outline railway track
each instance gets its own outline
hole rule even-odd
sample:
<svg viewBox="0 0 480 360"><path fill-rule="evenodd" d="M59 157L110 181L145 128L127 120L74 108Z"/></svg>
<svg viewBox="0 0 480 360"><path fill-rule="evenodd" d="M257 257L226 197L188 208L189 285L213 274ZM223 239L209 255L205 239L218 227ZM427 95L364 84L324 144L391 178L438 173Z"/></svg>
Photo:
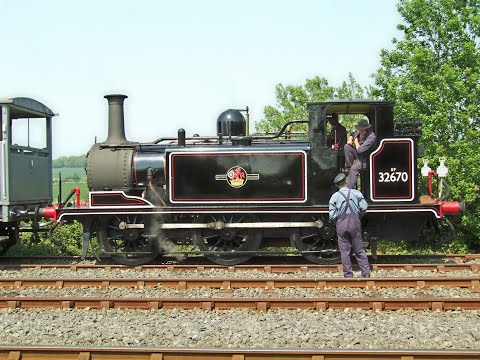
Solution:
<svg viewBox="0 0 480 360"><path fill-rule="evenodd" d="M232 266L210 265L181 265L177 264L153 265L147 265L132 267L122 265L88 264L19 264L17 265L0 265L0 270L42 269L68 269L72 271L90 269L107 270L135 270L140 272L147 270L187 271L195 271L199 272L211 270L226 270L230 272L245 271L250 271L254 270L269 273L291 273L315 271L330 272L342 272L341 265L322 265L310 264L288 265L283 264L271 265L240 265ZM372 271L377 271L381 270L388 271L398 270L413 271L417 270L432 271L442 273L463 270L467 270L476 273L480 273L480 263L458 263L454 264L371 264ZM358 269L354 265L354 271Z"/></svg>
<svg viewBox="0 0 480 360"><path fill-rule="evenodd" d="M179 359L190 360L209 360L213 358L217 360L287 359L296 360L359 360L363 359L394 360L470 360L480 358L480 351L443 350L439 351L383 350L336 350L314 349L310 350L300 349L216 349L166 348L126 347L69 347L47 346L0 346L0 359L16 360L59 359L98 360L122 359L151 360L175 360Z"/></svg>
<svg viewBox="0 0 480 360"><path fill-rule="evenodd" d="M338 309L391 310L409 309L420 310L475 310L480 309L479 297L446 298L442 297L388 298L375 298L375 290L382 288L408 288L421 289L440 286L463 288L473 293L480 292L480 277L470 277L383 278L300 278L288 279L268 278L264 279L234 278L196 278L192 279L178 278L24 278L0 278L0 287L13 290L22 288L45 287L56 289L71 289L87 287L97 288L103 291L108 291L112 288L124 287L138 289L159 287L181 291L196 288L218 289L222 292L233 292L238 289L259 288L266 293L289 288L315 289L324 293L336 288L363 289L373 291L372 296L339 298L319 297L314 294L310 297L288 298L235 297L229 298L190 298L189 296L145 297L138 298L91 295L80 297L70 294L64 294L60 297L56 296L54 291L48 294L32 296L28 293L21 296L8 296L0 298L0 308L47 308L134 309L204 309L208 310L221 309L249 309L263 311L271 309L300 309L317 310Z"/></svg>
<svg viewBox="0 0 480 360"><path fill-rule="evenodd" d="M244 309L262 311L275 310L336 310L355 309L381 311L386 310L424 310L441 311L464 310L480 310L480 302L478 298L352 298L123 298L101 297L83 297L79 298L69 297L1 297L0 302L0 309L35 308L90 309L137 309L147 310L170 309L190 309L217 310Z"/></svg>
<svg viewBox="0 0 480 360"><path fill-rule="evenodd" d="M420 261L429 262L444 263L448 262L463 263L480 259L480 254L439 254L435 255L380 255L375 259L369 258L371 264L383 264L408 263ZM59 264L64 263L77 263L81 262L80 256L33 256L29 257L9 256L0 256L0 266L6 265L35 264L39 265L42 264L55 262ZM305 264L305 259L300 256L257 256L248 261L245 266L256 266L253 264L266 265L274 264L297 265ZM221 265L204 265L208 261L203 257L187 257L182 262L183 265L200 265L222 267ZM178 258L170 256L161 256L151 264L158 265L179 264ZM87 257L86 262L99 262L103 264L114 266L120 266L113 264L111 259L107 257ZM309 263L304 266L316 266L313 264Z"/></svg>
<svg viewBox="0 0 480 360"><path fill-rule="evenodd" d="M461 319L455 327L475 334L477 312L480 308L480 276L473 276L480 272L480 263L464 263L472 258L463 258L462 262L427 264L372 264L373 271L403 270L407 271L424 270L439 274L434 276L418 274L407 277L380 277L348 279L308 272L340 272L339 265L290 264L241 265L229 267L214 265L161 264L132 267L118 265L81 263L69 264L0 264L0 270L20 270L6 273L0 279L0 286L4 291L0 306L4 319L16 329L15 335L7 333L2 336L7 344L23 345L32 333L41 338L45 328L62 329L67 324L76 324L60 331L66 340L57 344L86 345L71 339L86 331L92 331L87 344L108 345L112 347L55 347L53 340L41 340L32 344L52 344L47 346L0 348L0 359L38 359L42 358L77 359L212 359L348 359L480 359L480 351L457 351L325 350L317 342L314 350L306 350L295 334L301 334L307 339L323 338L335 349L335 341L328 337L352 317L361 322L365 321L364 335L375 331L381 339L381 345L373 348L395 348L399 337L391 341L383 329L393 327L393 331L407 334L401 341L411 349L478 348L471 339L466 346L444 346L445 340L436 335L435 346L413 345L408 336L417 326L417 321L424 324L444 321L451 324L456 319ZM277 343L268 342L268 333L257 341L255 328L266 320L277 338L287 335L279 323L286 323L294 329L288 336L300 349L288 349L292 343L280 344L279 349L269 349ZM137 329L149 329L155 325L155 330L144 339L164 333L157 341L145 342L146 346L168 346L168 348L120 347L123 338L133 341L139 339ZM170 334L184 328L180 345L192 345L192 349L170 348L178 344ZM233 336L241 331L246 333L246 339L256 339L253 343L245 345ZM402 297L397 295L388 288L409 288ZM357 348L372 348L372 341L363 339ZM211 344L210 340L216 332L224 342ZM217 348L227 343L238 348L232 350ZM321 329L336 321L330 330L323 333ZM198 336L201 340L191 343L189 336ZM148 318L157 319L146 327L138 324L148 323ZM248 270L256 270L267 274L249 274ZM115 321L120 335L110 327ZM456 274L447 273L459 270L472 271ZM281 273L299 273L289 278ZM408 324L409 331L402 330L401 324ZM224 329L234 329L227 337ZM240 272L232 278L228 272ZM334 288L343 297L335 297ZM91 319L80 326L81 319ZM81 287L93 288L84 290L74 289ZM108 317L108 321L102 322L101 317ZM306 289L292 291L287 288ZM31 325L38 318L39 324ZM87 330L75 330L77 326ZM406 276L402 273L391 276ZM402 320L390 322L392 318ZM380 330L370 330L378 326Z"/></svg>
<svg viewBox="0 0 480 360"><path fill-rule="evenodd" d="M160 287L173 288L177 290L183 290L201 287L219 289L226 292L246 288L261 288L266 291L270 291L292 287L301 288L315 288L321 290L328 290L334 288L359 288L373 290L380 288L414 288L419 289L437 286L465 288L473 292L480 292L480 277L429 277L421 278L320 278L314 279L310 278L292 278L288 279L276 278L269 279L229 278L195 278L191 279L179 278L89 278L0 278L0 287L8 288L37 287L42 286L60 289L86 286L99 288L105 290L111 287L127 287L140 289L146 287Z"/></svg>

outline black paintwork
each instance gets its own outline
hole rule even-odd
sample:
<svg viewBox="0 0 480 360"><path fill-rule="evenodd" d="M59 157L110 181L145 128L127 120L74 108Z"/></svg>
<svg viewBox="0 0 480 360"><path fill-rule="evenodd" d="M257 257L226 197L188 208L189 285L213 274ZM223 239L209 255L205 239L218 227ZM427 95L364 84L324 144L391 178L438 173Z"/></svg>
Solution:
<svg viewBox="0 0 480 360"><path fill-rule="evenodd" d="M393 137L393 103L374 100L364 100L353 102L341 100L309 104L309 132L307 141L283 141L253 138L247 142L238 142L233 138L222 143L214 139L207 144L187 142L185 146L179 146L175 143L165 144L144 144L136 147L133 162L133 185L139 191L147 189L147 198L151 195L150 180L167 203L171 198L177 206L184 206L180 202L238 201L238 203L258 201L258 206L263 206L265 202L287 201L318 205L326 205L332 193L336 190L332 182L338 171L336 167L336 152L326 145L326 116L332 112L343 113L358 113L367 116L375 131L379 141L386 137ZM248 177L245 185L237 188L230 186L228 182L218 180L219 175L225 177L229 169L238 165L245 170L247 175L258 174L259 180ZM411 189L389 184L379 184L378 179L374 177L374 185L377 196L384 198L392 194L401 199ZM379 161L378 169L401 167L403 160L391 155L397 152L393 149L378 157ZM303 168L298 157L277 155L292 150L305 152L306 173L302 175ZM174 152L195 153L195 156L177 156L172 169L174 174L172 182L168 161L169 155ZM369 176L362 174L365 186L362 190L366 198L370 200ZM260 151L275 152L276 156L265 157L244 155ZM243 156L213 156L216 152L243 152ZM300 177L306 175L306 186ZM198 155L208 152L208 156ZM416 169L416 155L414 159Z"/></svg>
<svg viewBox="0 0 480 360"><path fill-rule="evenodd" d="M415 168L412 169L412 154L413 150L411 144L408 140L404 141L387 141L382 144L380 151L372 155L372 161L370 166L373 176L372 192L371 197L376 200L388 200L392 201L399 200L411 200L415 199Z"/></svg>
<svg viewBox="0 0 480 360"><path fill-rule="evenodd" d="M217 134L221 134L225 137L226 136L242 136L246 135L246 121L244 117L240 111L233 109L228 109L220 114L217 120Z"/></svg>
<svg viewBox="0 0 480 360"><path fill-rule="evenodd" d="M165 156L164 156L166 145L153 145L151 146L147 146L139 147L135 153L133 162L134 172L133 170L134 178L134 184L138 187L143 188L148 186L148 169L153 169L154 171L152 179L152 183L161 188L165 183L164 168L165 170Z"/></svg>
<svg viewBox="0 0 480 360"><path fill-rule="evenodd" d="M225 148L212 148L208 154L202 151L179 152L167 152L169 167L168 165L170 198L174 202L194 202L228 201L246 202L257 201L261 204L271 202L292 202L301 203L307 201L306 184L306 170L307 153L303 150L292 152L284 152L281 147L269 147L264 150L251 146L231 153L225 152Z"/></svg>
<svg viewBox="0 0 480 360"><path fill-rule="evenodd" d="M134 147L131 172L125 172L133 185L130 194L144 197L158 207L149 209L129 210L117 205L117 212L161 213L194 215L199 213L249 211L274 220L299 212L310 212L319 216L326 216L329 199L336 189L332 182L337 173L337 152L327 145L327 115L332 113L345 114L362 114L367 117L380 143L382 139L394 138L393 103L375 100L333 100L325 102L308 104L308 132L306 140L273 139L267 136L237 137L244 134L242 118L234 119L220 118L219 131L225 134L230 132L231 136L187 138L184 144L171 139L148 144L139 144ZM408 228L403 225L416 218L421 224L431 213L428 205L419 204L416 197L417 177L417 137L401 137L414 139L413 158L405 154L406 149L399 144L390 145L376 156L372 185L375 189L373 203L371 198L369 169L362 173L362 191L370 206L369 212L364 220L368 228L386 227L410 238L413 233L418 234L417 227ZM394 169L401 172L410 167L409 161L413 161L413 170L406 183L385 182L378 179L378 173L387 173ZM235 173L242 181L233 182L228 180L229 171ZM85 216L95 209L79 210ZM227 126L236 126L240 129L227 130ZM414 200L408 200L413 192ZM106 172L105 177L113 176ZM100 152L91 156L100 156Z"/></svg>
<svg viewBox="0 0 480 360"><path fill-rule="evenodd" d="M92 193L90 198L91 202L90 205L91 207L102 206L126 206L130 207L145 206L149 206L149 203L143 199L136 197L134 198L127 196L122 192L116 192L118 193L110 192L100 193Z"/></svg>

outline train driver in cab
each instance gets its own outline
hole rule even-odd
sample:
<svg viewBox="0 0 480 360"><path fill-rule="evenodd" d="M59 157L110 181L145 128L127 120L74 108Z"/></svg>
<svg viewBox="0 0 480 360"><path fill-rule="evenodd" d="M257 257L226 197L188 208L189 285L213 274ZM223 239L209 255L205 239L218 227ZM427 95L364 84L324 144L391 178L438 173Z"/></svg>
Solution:
<svg viewBox="0 0 480 360"><path fill-rule="evenodd" d="M327 142L337 153L337 170L342 170L345 166L345 158L344 147L347 141L347 132L345 127L339 123L338 114L332 113L331 115L327 115L327 120L331 126L331 130L327 138Z"/></svg>
<svg viewBox="0 0 480 360"><path fill-rule="evenodd" d="M351 189L355 187L358 174L359 176L360 171L366 169L366 164L368 160L368 156L376 145L376 136L373 132L370 124L367 119L361 119L356 126L357 130L353 135L349 136L344 150L345 154L346 168L350 168L347 180L347 186Z"/></svg>

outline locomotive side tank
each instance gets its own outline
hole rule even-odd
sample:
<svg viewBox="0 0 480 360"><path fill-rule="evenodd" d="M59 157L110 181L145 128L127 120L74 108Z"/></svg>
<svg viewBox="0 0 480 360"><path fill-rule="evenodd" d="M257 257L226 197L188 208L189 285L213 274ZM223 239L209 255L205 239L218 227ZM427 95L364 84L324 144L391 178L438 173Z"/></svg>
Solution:
<svg viewBox="0 0 480 360"><path fill-rule="evenodd" d="M310 150L307 144L300 144L287 146L280 144L265 145L258 144L245 146L236 146L232 145L191 148L168 148L166 153L168 172L168 190L170 204L255 204L259 205L276 204L302 204L308 202L307 160Z"/></svg>
<svg viewBox="0 0 480 360"><path fill-rule="evenodd" d="M316 263L336 263L340 261L334 226L328 219L328 200L335 189L331 181L338 172L336 148L329 146L327 140L327 116L332 113L362 115L367 118L378 138L378 143L370 155L368 166L361 174L358 184L369 203L369 209L363 220L366 241L375 237L418 241L419 234L428 219L439 221L446 214L457 214L463 211L463 203L435 199L432 194L422 201L418 192L418 174L417 167L419 130L414 126L394 132L393 103L375 100L330 101L308 104L309 119L287 123L277 135L246 136L241 113L231 109L220 115L216 135L185 137L185 130L179 129L178 138L160 138L149 143L135 143L126 140L123 128L123 95L108 95L109 109L109 134L107 140L92 147L88 156L89 205L72 208L48 209L42 212L55 220L76 219L83 223L86 234L96 233L105 254L111 256L118 262L131 265L147 263L160 254L178 252L178 245L191 248L182 252L201 254L220 264L231 265L243 262L255 255L271 253L271 246L281 249L287 247ZM308 131L304 139L293 139L285 130L296 123L308 124Z"/></svg>

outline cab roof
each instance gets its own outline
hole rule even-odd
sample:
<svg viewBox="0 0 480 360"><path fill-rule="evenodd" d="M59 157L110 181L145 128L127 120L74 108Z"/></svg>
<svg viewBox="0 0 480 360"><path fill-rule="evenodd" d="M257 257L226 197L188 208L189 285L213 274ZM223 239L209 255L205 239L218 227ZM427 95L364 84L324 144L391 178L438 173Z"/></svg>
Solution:
<svg viewBox="0 0 480 360"><path fill-rule="evenodd" d="M339 114L365 114L370 112L376 106L380 105L393 107L394 103L390 101L379 100L373 99L350 99L346 100L342 99L334 99L321 102L312 102L307 104L307 106L321 105L325 110L326 114L338 113Z"/></svg>
<svg viewBox="0 0 480 360"><path fill-rule="evenodd" d="M36 100L30 98L24 97L16 97L12 98L0 98L0 105L10 105L10 118L32 118L39 117L37 118L52 117L56 114L44 104Z"/></svg>

